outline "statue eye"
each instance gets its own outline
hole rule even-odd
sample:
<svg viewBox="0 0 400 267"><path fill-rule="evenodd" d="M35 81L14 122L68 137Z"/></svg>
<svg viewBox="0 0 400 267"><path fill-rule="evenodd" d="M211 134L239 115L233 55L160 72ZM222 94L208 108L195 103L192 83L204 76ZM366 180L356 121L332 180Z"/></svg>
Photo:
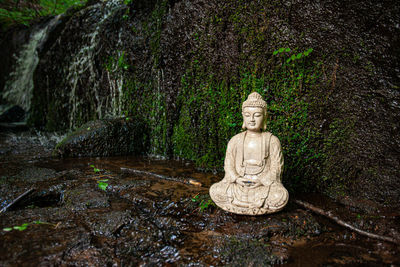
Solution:
<svg viewBox="0 0 400 267"><path fill-rule="evenodd" d="M244 113L245 118L246 117L250 117L250 113L246 113L248 112Z"/></svg>
<svg viewBox="0 0 400 267"><path fill-rule="evenodd" d="M259 117L263 115L260 113L255 113L255 117Z"/></svg>

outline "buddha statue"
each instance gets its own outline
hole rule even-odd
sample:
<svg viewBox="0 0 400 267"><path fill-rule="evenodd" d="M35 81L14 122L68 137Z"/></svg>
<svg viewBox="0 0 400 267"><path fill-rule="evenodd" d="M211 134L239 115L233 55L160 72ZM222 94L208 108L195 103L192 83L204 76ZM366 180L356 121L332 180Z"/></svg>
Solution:
<svg viewBox="0 0 400 267"><path fill-rule="evenodd" d="M232 137L228 144L224 164L225 176L220 182L213 184L210 188L210 196L217 206L229 212L247 215L259 215L270 213L278 212L287 204L289 196L288 192L281 183L282 174L284 162L280 143L277 137L266 131L266 103L258 92L254 92L249 95L247 100L242 104L243 126L244 131Z"/></svg>

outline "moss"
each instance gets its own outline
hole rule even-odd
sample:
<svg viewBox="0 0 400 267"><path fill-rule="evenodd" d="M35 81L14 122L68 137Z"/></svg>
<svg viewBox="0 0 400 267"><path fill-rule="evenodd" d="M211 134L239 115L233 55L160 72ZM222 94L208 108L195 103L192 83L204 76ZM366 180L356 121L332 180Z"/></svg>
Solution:
<svg viewBox="0 0 400 267"><path fill-rule="evenodd" d="M251 72L248 68L242 68L239 72L240 79L236 82L220 81L212 75L207 67L194 62L192 66L181 79L181 89L178 102L181 107L179 120L174 129L173 142L175 155L179 157L193 160L200 167L207 169L222 169L227 143L231 137L241 131L242 120L241 115L241 104L247 97L250 92L256 91L263 95L268 104L268 130L277 136L281 141L285 156L286 168L285 174L290 188L311 187L308 180L304 179L311 171L313 165L321 156L321 152L312 145L319 136L319 131L312 126L308 118L308 112L309 104L306 100L307 92L313 89L319 76L319 65L308 60L311 50L301 52L288 49L281 49L276 51L269 61L272 67L269 72L259 72L256 65Z"/></svg>
<svg viewBox="0 0 400 267"><path fill-rule="evenodd" d="M324 138L323 145L323 160L321 163L323 169L322 178L323 182L328 194L332 196L344 196L348 187L352 181L348 180L349 175L355 176L353 168L351 168L352 164L347 157L337 157L338 154L343 155L348 154L351 148L350 142L351 134L354 130L355 120L345 120L337 118L329 124L329 134Z"/></svg>
<svg viewBox="0 0 400 267"><path fill-rule="evenodd" d="M151 10L133 25L129 25L133 36L140 36L144 43L143 47L146 58L150 58L146 68L142 68L134 61L131 48L117 49L105 55L102 61L103 71L107 72L108 80L118 79L123 81L122 94L117 108L125 117L140 116L149 129L150 154L167 155L171 149L174 157L193 160L198 167L205 169L222 170L227 143L231 137L241 131L241 104L251 91L256 91L263 95L268 104L268 129L281 140L285 158L285 182L292 191L299 188L309 189L324 183L315 178L325 170L332 170L330 163L326 163L325 168L315 168L317 162L331 159L330 151L319 149L320 129L313 126L310 117L310 106L313 105L310 92L315 91L321 70L320 64L313 61L312 49L290 47L275 36L285 35L285 6L277 2L263 1L249 3L245 1L227 1L217 9L209 12L204 22L204 28L200 27L189 33L194 38L189 58L182 74L180 84L170 86L175 88L164 88L164 71L161 60L163 53L161 44L163 31L163 26L169 6L167 1L152 2ZM227 31L234 35L232 49L238 49L232 53L221 52L229 58L222 64L216 64L212 57L219 54L218 47L225 45L219 43L218 36L223 36ZM83 123L89 119L95 119L95 107L85 107L76 113L74 120ZM48 105L46 128L52 129L57 127L57 113L51 110L58 105L54 102ZM271 12L276 12L279 16L277 23L271 23ZM336 180L338 184L343 184L339 177L330 177L325 180ZM81 113L84 108L91 112ZM127 17L123 23L130 23Z"/></svg>

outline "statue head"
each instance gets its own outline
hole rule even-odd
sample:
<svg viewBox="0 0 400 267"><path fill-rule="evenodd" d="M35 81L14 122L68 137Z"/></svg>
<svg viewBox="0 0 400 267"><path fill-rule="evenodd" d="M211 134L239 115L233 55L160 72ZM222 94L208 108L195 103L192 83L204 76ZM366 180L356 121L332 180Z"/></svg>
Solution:
<svg viewBox="0 0 400 267"><path fill-rule="evenodd" d="M265 101L263 100L261 95L257 92L253 92L248 96L247 100L243 102L242 107L243 122L242 129L252 128L256 128L260 130L266 130L266 123L267 113L266 108L267 106Z"/></svg>

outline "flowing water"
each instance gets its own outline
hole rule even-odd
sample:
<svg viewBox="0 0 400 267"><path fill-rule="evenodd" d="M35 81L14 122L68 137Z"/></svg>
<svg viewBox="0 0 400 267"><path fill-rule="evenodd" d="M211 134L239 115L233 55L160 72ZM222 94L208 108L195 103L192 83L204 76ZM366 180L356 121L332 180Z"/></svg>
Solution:
<svg viewBox="0 0 400 267"><path fill-rule="evenodd" d="M99 45L100 39L100 31L104 30L104 23L117 11L121 9L123 1L119 0L113 0L111 1L103 1L99 3L81 11L90 14L93 22L88 29L85 29L81 37L83 41L78 51L73 55L68 67L66 75L66 84L69 88L69 103L72 109L69 115L70 128L74 127L75 120L80 109L79 107L84 104L85 99L78 96L77 89L81 83L89 83L92 90L86 90L92 93L95 101L92 101L93 108L98 118L104 118L108 115L120 115L121 109L121 103L123 79L121 75L114 79L108 79L110 84L110 97L104 97L98 94L101 80L96 69L96 58L101 48ZM88 77L88 81L83 82L81 75L86 73L85 77ZM104 109L109 106L111 109Z"/></svg>
<svg viewBox="0 0 400 267"><path fill-rule="evenodd" d="M36 28L32 31L29 42L23 46L18 56L14 55L16 59L15 70L10 74L7 82L6 82L2 97L12 104L21 106L24 110L29 111L31 106L32 91L34 86L33 79L33 75L39 61L38 50L46 41L51 30L56 27L62 15L58 15L43 25L36 26Z"/></svg>
<svg viewBox="0 0 400 267"><path fill-rule="evenodd" d="M122 48L118 51L118 47L122 46L121 35L122 27L119 31L118 39L116 43L117 54L113 60L110 72L107 72L107 79L110 92L107 96L100 93L100 89L102 80L101 73L98 72L97 59L99 52L102 48L100 44L101 35L107 26L106 22L115 15L116 12L126 7L123 0L114 0L110 1L100 1L96 4L89 6L78 12L75 16L87 15L87 20L90 20L89 26L79 30L79 41L75 45L74 51L69 55L68 66L58 66L57 78L64 77L64 81L62 93L70 107L69 120L70 128L76 127L76 118L82 118L81 107L89 99L95 116L99 118L115 117L121 115L122 111L122 87L124 83L124 78L122 74L117 72L119 62L118 59L123 58ZM37 66L40 60L39 55L39 51L48 39L49 35L62 20L65 20L68 26L69 20L62 15L58 15L43 24L39 24L33 27L28 43L22 46L21 50L14 55L16 63L14 71L10 73L1 96L8 104L19 105L26 111L30 111L32 97L34 86L34 74ZM90 88L85 89L86 98L81 97L82 92L78 92L80 86L85 83L89 84ZM46 79L53 79L51 76Z"/></svg>
<svg viewBox="0 0 400 267"><path fill-rule="evenodd" d="M236 266L265 266L279 264L286 266L305 266L366 265L370 266L395 265L400 263L399 248L393 244L365 238L338 226L291 203L282 211L276 214L255 217L234 215L203 203L208 200L208 189L211 184L221 179L223 174L213 174L196 171L190 162L152 159L143 157L77 158L61 159L52 157L51 152L54 145L62 136L24 132L19 134L3 133L0 140L0 202L3 209L24 192L33 190L5 212L0 214L0 229L17 227L10 231L0 231L0 265L5 266L37 265L134 266L141 264L203 266L231 265ZM318 195L290 197L305 199L325 209L332 210L346 220L355 223L363 223L369 230L389 235L399 227L399 214L394 211L379 212L373 215L358 214L359 218L346 208ZM186 183L188 178L198 181L202 186ZM100 183L106 183L107 187L104 192L100 187ZM166 180L160 175L176 178ZM142 172L132 172L128 170L138 170Z"/></svg>

